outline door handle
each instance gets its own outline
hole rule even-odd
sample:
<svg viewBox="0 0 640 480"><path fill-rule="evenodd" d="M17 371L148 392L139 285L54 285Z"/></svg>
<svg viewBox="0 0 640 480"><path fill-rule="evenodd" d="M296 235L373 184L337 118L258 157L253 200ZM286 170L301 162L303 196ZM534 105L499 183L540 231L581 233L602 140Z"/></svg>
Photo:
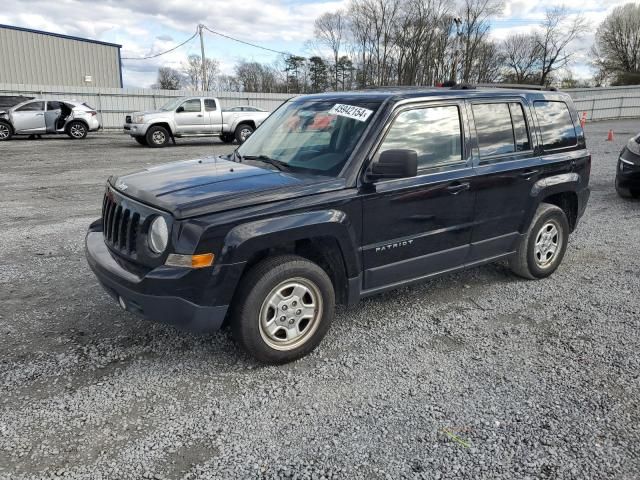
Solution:
<svg viewBox="0 0 640 480"><path fill-rule="evenodd" d="M519 174L520 177L528 180L538 173L538 170L532 169L528 169L523 172Z"/></svg>
<svg viewBox="0 0 640 480"><path fill-rule="evenodd" d="M470 184L467 182L461 183L457 182L447 187L447 191L452 195L456 195L470 188Z"/></svg>
<svg viewBox="0 0 640 480"><path fill-rule="evenodd" d="M201 114L196 115L199 117L203 117L203 115Z"/></svg>
<svg viewBox="0 0 640 480"><path fill-rule="evenodd" d="M36 113L36 116L42 116L45 114L43 113Z"/></svg>

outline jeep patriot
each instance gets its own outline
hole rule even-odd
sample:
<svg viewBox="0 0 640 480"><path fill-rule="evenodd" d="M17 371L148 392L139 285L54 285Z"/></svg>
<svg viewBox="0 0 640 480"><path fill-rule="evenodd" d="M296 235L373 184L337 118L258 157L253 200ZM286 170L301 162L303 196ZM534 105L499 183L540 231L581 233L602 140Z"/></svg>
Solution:
<svg viewBox="0 0 640 480"><path fill-rule="evenodd" d="M91 225L85 241L88 262L103 287L128 311L156 320L199 331L215 330L228 323L237 342L261 362L286 363L312 351L326 334L334 316L334 304L356 304L361 298L458 270L505 259L515 274L532 280L551 276L563 259L570 234L576 227L589 198L590 156L571 97L561 92L471 87L447 89L403 88L299 96L283 104L231 155L171 163L107 180L101 218Z"/></svg>

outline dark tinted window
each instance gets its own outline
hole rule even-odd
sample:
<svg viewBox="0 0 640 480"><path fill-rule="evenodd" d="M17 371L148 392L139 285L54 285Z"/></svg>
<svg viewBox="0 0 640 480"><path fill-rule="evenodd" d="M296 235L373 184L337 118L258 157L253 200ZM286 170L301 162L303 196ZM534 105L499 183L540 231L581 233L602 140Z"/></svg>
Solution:
<svg viewBox="0 0 640 480"><path fill-rule="evenodd" d="M185 112L201 112L201 103L200 99L192 99L186 101L181 105L184 109Z"/></svg>
<svg viewBox="0 0 640 480"><path fill-rule="evenodd" d="M215 111L216 109L216 105L215 100L211 99L206 99L204 100L205 106L205 111L209 112L211 111Z"/></svg>
<svg viewBox="0 0 640 480"><path fill-rule="evenodd" d="M512 153L515 151L514 140L514 136L509 107L507 103L498 103L494 104L477 104L472 106L478 140L478 144L481 157Z"/></svg>
<svg viewBox="0 0 640 480"><path fill-rule="evenodd" d="M534 104L539 125L544 149L548 150L569 147L577 144L577 137L573 122L567 105L563 102L557 101L536 101Z"/></svg>
<svg viewBox="0 0 640 480"><path fill-rule="evenodd" d="M60 110L61 108L61 102L55 101L50 101L48 102L47 103L47 109L48 111L55 110Z"/></svg>
<svg viewBox="0 0 640 480"><path fill-rule="evenodd" d="M525 117L522 105L518 103L510 103L510 108L514 131L516 150L518 152L530 150L531 148Z"/></svg>
<svg viewBox="0 0 640 480"><path fill-rule="evenodd" d="M416 151L418 155L418 168L428 168L462 161L462 140L459 111L457 106L440 106L409 110L399 114L390 129L379 151L395 149L411 149Z"/></svg>
<svg viewBox="0 0 640 480"><path fill-rule="evenodd" d="M40 102L32 102L22 106L23 107L19 107L16 111L44 111L44 102L38 101Z"/></svg>

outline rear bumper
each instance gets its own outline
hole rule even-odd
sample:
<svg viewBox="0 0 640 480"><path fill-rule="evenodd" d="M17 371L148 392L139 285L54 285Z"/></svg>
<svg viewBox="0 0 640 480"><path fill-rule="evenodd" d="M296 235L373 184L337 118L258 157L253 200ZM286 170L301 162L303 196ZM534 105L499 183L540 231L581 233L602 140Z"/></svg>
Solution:
<svg viewBox="0 0 640 480"><path fill-rule="evenodd" d="M228 305L200 305L181 297L160 292L179 292L185 289L185 273L189 273L187 269L164 267L162 272L153 276L154 270L143 276L125 269L119 261L115 259L104 242L102 232L92 228L87 234L85 242L85 250L88 263L104 289L128 311L141 315L148 319L176 326L190 331L205 332L218 330L222 325L228 309Z"/></svg>

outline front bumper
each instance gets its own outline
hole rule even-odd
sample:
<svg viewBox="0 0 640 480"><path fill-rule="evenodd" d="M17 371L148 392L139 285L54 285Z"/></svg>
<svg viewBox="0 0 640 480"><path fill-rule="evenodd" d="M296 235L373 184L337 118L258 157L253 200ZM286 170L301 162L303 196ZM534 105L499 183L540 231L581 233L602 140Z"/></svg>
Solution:
<svg viewBox="0 0 640 480"><path fill-rule="evenodd" d="M105 290L127 310L151 320L176 326L192 331L201 332L208 332L217 330L222 326L228 309L228 305L200 305L175 294L185 290L189 281L187 277L192 270L179 268L163 267L152 270L146 274L125 269L122 265L122 261L116 259L105 244L102 231L93 228L86 234L85 249L88 264Z"/></svg>
<svg viewBox="0 0 640 480"><path fill-rule="evenodd" d="M620 189L633 190L640 190L640 156L636 155L625 148L621 153L617 163L616 184Z"/></svg>
<svg viewBox="0 0 640 480"><path fill-rule="evenodd" d="M125 133L132 136L145 136L150 125L149 124L145 124L125 123L123 127Z"/></svg>

